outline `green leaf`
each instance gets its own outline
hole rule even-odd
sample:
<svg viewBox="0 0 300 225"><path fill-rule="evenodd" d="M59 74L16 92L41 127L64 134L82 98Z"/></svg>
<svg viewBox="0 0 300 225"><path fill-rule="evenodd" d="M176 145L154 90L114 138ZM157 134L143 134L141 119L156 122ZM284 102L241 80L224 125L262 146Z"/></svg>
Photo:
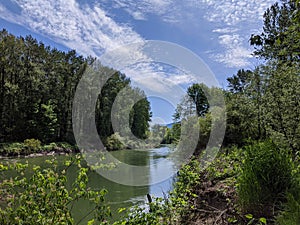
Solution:
<svg viewBox="0 0 300 225"><path fill-rule="evenodd" d="M118 211L118 213L121 213L127 209L125 208L119 208Z"/></svg>
<svg viewBox="0 0 300 225"><path fill-rule="evenodd" d="M250 220L253 219L253 215L251 214L246 214L245 217Z"/></svg>
<svg viewBox="0 0 300 225"><path fill-rule="evenodd" d="M87 225L93 225L95 221L93 218L92 220L88 221Z"/></svg>
<svg viewBox="0 0 300 225"><path fill-rule="evenodd" d="M260 222L264 224L267 224L267 222L266 218L260 218L259 221Z"/></svg>

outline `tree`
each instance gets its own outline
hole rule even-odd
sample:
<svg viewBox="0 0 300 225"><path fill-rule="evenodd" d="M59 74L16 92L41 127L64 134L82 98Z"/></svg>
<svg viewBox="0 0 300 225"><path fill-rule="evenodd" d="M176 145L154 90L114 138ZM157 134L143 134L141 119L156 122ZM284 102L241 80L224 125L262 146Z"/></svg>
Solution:
<svg viewBox="0 0 300 225"><path fill-rule="evenodd" d="M209 108L208 97L206 96L209 92L208 93L208 88L205 84L201 83L202 84L194 84L188 88L187 93L188 96L191 97L194 102L195 103L197 116L203 116L208 112Z"/></svg>
<svg viewBox="0 0 300 225"><path fill-rule="evenodd" d="M299 1L295 0L281 0L281 4L277 3L273 5L265 12L264 17L264 22L263 31L260 35L256 35L252 34L250 41L251 45L256 46L256 50L254 54L268 60L275 59L284 61L299 60L300 56L299 31L300 27L299 14Z"/></svg>
<svg viewBox="0 0 300 225"><path fill-rule="evenodd" d="M187 94L183 97L181 101L177 106L175 110L175 112L173 116L174 122L179 122L183 119L185 119L191 116L197 115L198 117L205 116L209 109L209 107L208 98L211 96L207 96L205 95L209 95L211 89L208 88L205 84L201 83L202 84L192 84L187 90Z"/></svg>
<svg viewBox="0 0 300 225"><path fill-rule="evenodd" d="M35 138L43 142L64 141L74 143L72 127L72 115L73 99L76 91L76 87L88 66L92 64L97 59L90 57L85 58L77 54L75 50L64 52L46 47L31 36L21 37L15 37L4 30L0 32L0 141L5 142L18 141L22 142L26 139ZM113 76L106 82L100 94L96 107L96 124L100 136L105 139L114 133L111 124L111 108L117 95L125 86L129 86L133 90L130 86L130 80L123 74L112 69L102 67L101 71L96 72L108 73L112 72ZM145 138L149 127L148 123L151 117L150 110L150 105L146 97L139 89L134 90L144 98L133 107L130 122L134 134L140 138Z"/></svg>
<svg viewBox="0 0 300 225"><path fill-rule="evenodd" d="M260 68L256 68L254 71L246 70L239 70L236 75L228 78L229 85L228 83L229 90L226 94L227 123L225 139L225 144L235 144L242 145L246 139L250 138L255 140L260 139L264 139L265 135L264 127L263 122L262 96L264 91L263 88L263 79L261 73Z"/></svg>
<svg viewBox="0 0 300 225"><path fill-rule="evenodd" d="M135 90L139 96L144 97L134 105L132 111L132 120L131 129L133 134L137 137L141 139L146 139L147 137L147 133L149 130L149 123L151 120L150 104L145 95L141 90L137 89L135 89Z"/></svg>
<svg viewBox="0 0 300 225"><path fill-rule="evenodd" d="M240 93L244 92L247 87L248 83L249 85L249 80L251 76L254 73L250 70L246 70L243 69L239 70L238 70L237 74L232 76L232 77L227 78L229 91L232 93Z"/></svg>
<svg viewBox="0 0 300 225"><path fill-rule="evenodd" d="M274 141L276 143L285 147L289 147L294 153L295 156L300 149L300 99L300 69L298 63L294 62L292 67L290 63L270 64L264 67L263 73L265 77L266 81L265 93L263 97L263 104L265 124L267 133Z"/></svg>

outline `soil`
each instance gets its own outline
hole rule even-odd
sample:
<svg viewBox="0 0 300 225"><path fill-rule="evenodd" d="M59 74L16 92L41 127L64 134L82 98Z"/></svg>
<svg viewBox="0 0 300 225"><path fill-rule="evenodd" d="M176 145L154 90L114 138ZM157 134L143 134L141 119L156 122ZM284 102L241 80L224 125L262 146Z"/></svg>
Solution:
<svg viewBox="0 0 300 225"><path fill-rule="evenodd" d="M215 225L238 224L243 224L242 219L237 212L236 207L236 199L237 201L236 190L233 183L226 180L210 180L204 171L201 175L201 183L196 189L197 198L195 198L192 204L194 208L188 216L188 218L186 218L187 224L202 225Z"/></svg>

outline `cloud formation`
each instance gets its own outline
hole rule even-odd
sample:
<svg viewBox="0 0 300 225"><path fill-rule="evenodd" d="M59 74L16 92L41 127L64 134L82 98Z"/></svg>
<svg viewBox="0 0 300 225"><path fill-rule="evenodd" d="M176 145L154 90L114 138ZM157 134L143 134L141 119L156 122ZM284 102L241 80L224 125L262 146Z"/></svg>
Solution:
<svg viewBox="0 0 300 225"><path fill-rule="evenodd" d="M226 66L231 67L238 67L240 68L248 65L249 63L248 59L252 58L252 50L248 48L248 49L241 44L245 41L237 34L224 34L220 36L219 35L219 40L220 44L227 50L223 53L220 53L213 55L217 61L225 64Z"/></svg>
<svg viewBox="0 0 300 225"><path fill-rule="evenodd" d="M175 8L174 5L174 1L172 0L143 0L139 1L133 0L112 0L112 3L113 7L123 9L129 13L134 19L139 20L147 20L147 18L150 14L154 14L161 17L164 21L169 21L170 17L170 15Z"/></svg>
<svg viewBox="0 0 300 225"><path fill-rule="evenodd" d="M145 40L128 25L118 23L112 19L99 3L94 5L80 5L74 0L41 0L37 1L25 0L13 0L14 4L18 6L20 10L20 16L0 3L0 17L9 21L26 27L30 29L70 48L75 49L81 54L86 55L100 56L106 51L112 52L122 46L132 43L141 42ZM186 84L191 81L191 77L186 75L162 70L164 69L151 65L145 58L145 63L138 66L135 65L122 71L129 76L140 85L147 89L155 89L159 92L165 92L172 89L174 85ZM147 4L149 5L149 11L155 10L155 7L150 7L151 4L157 4L163 9L167 3L160 0L152 1L149 0ZM143 57L143 54L136 49L132 49L130 56ZM139 19L143 19L143 15L136 12L135 17ZM174 79L169 78L174 75ZM117 4L122 5L121 1Z"/></svg>
<svg viewBox="0 0 300 225"><path fill-rule="evenodd" d="M98 55L102 52L108 49L113 49L119 46L134 42L142 41L140 35L133 31L129 25L119 24L109 17L99 4L92 6L84 5L80 5L74 0L70 0L66 1L62 0L41 0L37 1L25 0L12 0L19 8L20 6L21 11L19 16L12 12L11 10L0 4L2 18L9 21L29 28L36 32L53 39L58 42L63 44L70 48L73 48L77 50L82 54L89 55Z"/></svg>
<svg viewBox="0 0 300 225"><path fill-rule="evenodd" d="M109 1L105 0L97 0L96 2L88 4L79 3L75 0L40 0L36 1L26 0L8 0L4 3L0 3L0 17L13 23L17 23L66 46L75 49L82 54L87 55L100 55L105 51L114 49L120 46L135 42L143 42L143 37L132 29L132 25L116 22L112 8L124 11L131 16L133 20L151 20L153 14L163 22L184 28L201 21L206 20L211 30L206 32L219 46L215 49L206 49L212 59L223 64L228 67L238 68L250 65L250 51L248 40L251 34L257 31L257 27L261 27L262 16L266 8L275 2L275 0L259 0L255 1L237 0L187 0L183 2L179 0L113 0ZM20 10L20 14L6 7L10 2ZM203 32L200 26L195 26L195 33L199 33Z"/></svg>
<svg viewBox="0 0 300 225"><path fill-rule="evenodd" d="M114 6L125 10L136 20L142 19L146 21L149 15L154 14L160 17L162 21L184 27L188 27L198 21L201 21L203 18L211 24L211 35L219 35L216 40L218 41L221 48L220 50L211 49L210 57L214 60L222 63L228 67L238 68L248 66L250 63L249 59L251 58L250 53L252 51L247 40L250 37L251 33L258 32L258 27L261 27L262 16L264 12L270 5L275 3L275 0L259 0L255 1L239 0L187 0L183 2L179 0L168 1L158 0L142 0L138 1L132 0L112 0ZM225 34L230 36L223 36Z"/></svg>

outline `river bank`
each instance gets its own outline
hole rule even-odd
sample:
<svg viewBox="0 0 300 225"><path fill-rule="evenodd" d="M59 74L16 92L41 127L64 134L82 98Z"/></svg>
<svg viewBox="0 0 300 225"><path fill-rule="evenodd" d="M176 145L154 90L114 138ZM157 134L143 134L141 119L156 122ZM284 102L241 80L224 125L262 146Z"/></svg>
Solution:
<svg viewBox="0 0 300 225"><path fill-rule="evenodd" d="M26 158L46 156L57 155L61 155L74 153L78 153L79 151L78 147L76 145L72 145L66 142L54 142L47 144L42 144L39 140L33 139L27 139L23 142L1 143L0 144L0 158L13 158L17 157Z"/></svg>

